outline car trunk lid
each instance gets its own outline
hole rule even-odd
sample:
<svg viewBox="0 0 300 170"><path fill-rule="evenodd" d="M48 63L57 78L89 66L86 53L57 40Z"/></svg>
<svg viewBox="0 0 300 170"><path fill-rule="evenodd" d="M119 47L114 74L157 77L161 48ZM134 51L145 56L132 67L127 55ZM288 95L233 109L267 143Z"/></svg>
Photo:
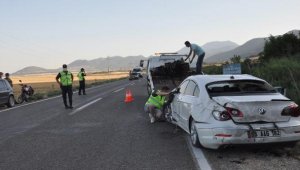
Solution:
<svg viewBox="0 0 300 170"><path fill-rule="evenodd" d="M237 109L243 114L239 116L232 116L233 121L241 123L264 122L282 122L289 121L290 117L291 116L282 116L281 113L283 109L291 103L291 101L283 96L279 94L277 95L268 95L260 96L262 95L252 96L226 96L213 97L213 101L214 100L221 105L225 107L234 108L232 109Z"/></svg>

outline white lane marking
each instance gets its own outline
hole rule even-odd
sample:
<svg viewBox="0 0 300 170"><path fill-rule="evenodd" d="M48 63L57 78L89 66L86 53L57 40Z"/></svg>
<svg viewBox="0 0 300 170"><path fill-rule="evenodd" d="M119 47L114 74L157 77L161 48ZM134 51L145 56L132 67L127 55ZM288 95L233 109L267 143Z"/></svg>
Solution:
<svg viewBox="0 0 300 170"><path fill-rule="evenodd" d="M16 109L17 108L18 108L30 105L37 103L38 103L52 99L57 98L62 96L55 96L53 97L52 97L40 100L33 102L28 103L17 106L14 106L14 107L3 110L0 111L0 113L3 112Z"/></svg>
<svg viewBox="0 0 300 170"><path fill-rule="evenodd" d="M186 140L188 144L190 151L191 151L194 158L200 169L201 170L210 170L212 169L203 153L201 149L202 148L197 148L193 146L189 137L186 137Z"/></svg>
<svg viewBox="0 0 300 170"><path fill-rule="evenodd" d="M136 83L132 83L129 85L134 85Z"/></svg>
<svg viewBox="0 0 300 170"><path fill-rule="evenodd" d="M38 103L49 100L54 99L62 96L60 95L52 97L51 97L44 99L33 102L28 103L17 106L14 106L14 107L2 110L0 110L0 114L1 112L5 112L7 111L16 109L22 107ZM88 91L96 88L100 88L104 86L108 86L109 84L110 83L106 83L104 84L103 84L92 87L85 89ZM77 92L79 91L73 91L73 94ZM127 84L125 86L129 85L131 84Z"/></svg>
<svg viewBox="0 0 300 170"><path fill-rule="evenodd" d="M114 91L113 93L116 93L124 89L124 87L123 87L119 89Z"/></svg>
<svg viewBox="0 0 300 170"><path fill-rule="evenodd" d="M78 108L69 114L69 115L73 115L78 112L91 105L103 99L101 98L97 98L99 99L96 99Z"/></svg>

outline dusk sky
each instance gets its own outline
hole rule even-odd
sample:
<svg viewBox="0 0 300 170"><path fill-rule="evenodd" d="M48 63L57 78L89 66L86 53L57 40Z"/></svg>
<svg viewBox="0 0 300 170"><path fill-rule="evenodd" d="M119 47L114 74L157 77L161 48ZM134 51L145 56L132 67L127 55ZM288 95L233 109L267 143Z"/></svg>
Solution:
<svg viewBox="0 0 300 170"><path fill-rule="evenodd" d="M77 59L94 59L98 57L140 55L148 56L158 52L173 52L182 48L186 40L201 45L213 41L221 41L230 40L241 45L252 38L283 34L294 29L300 29L300 19L299 0L221 0L104 0L0 0L0 72L14 72L27 66L38 66L46 68L58 68L64 63L69 63Z"/></svg>

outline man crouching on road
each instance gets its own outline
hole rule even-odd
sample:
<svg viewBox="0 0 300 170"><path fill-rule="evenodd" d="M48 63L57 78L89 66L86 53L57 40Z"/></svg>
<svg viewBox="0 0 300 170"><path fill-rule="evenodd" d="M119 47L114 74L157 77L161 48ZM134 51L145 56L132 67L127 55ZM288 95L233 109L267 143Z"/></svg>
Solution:
<svg viewBox="0 0 300 170"><path fill-rule="evenodd" d="M65 63L63 66L63 71L59 72L57 76L56 75L56 80L59 85L60 85L62 93L63 101L66 109L73 109L72 102L72 97L73 93L72 88L73 78L73 74L69 71L67 70L67 66ZM68 107L67 102L67 101L66 97L68 93L69 105ZM60 78L60 82L59 80Z"/></svg>
<svg viewBox="0 0 300 170"><path fill-rule="evenodd" d="M169 93L168 94L169 89L167 86L163 86L161 90L159 91L154 91L150 96L148 100L145 105L145 112L148 113L150 118L150 122L153 123L155 122L156 118L160 118L162 114L163 105L164 105L166 101L166 97Z"/></svg>

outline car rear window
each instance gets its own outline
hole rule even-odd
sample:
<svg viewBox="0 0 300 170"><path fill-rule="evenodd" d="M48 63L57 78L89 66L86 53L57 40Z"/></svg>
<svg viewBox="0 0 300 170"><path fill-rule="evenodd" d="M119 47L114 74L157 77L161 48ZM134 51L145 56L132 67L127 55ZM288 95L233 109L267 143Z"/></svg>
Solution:
<svg viewBox="0 0 300 170"><path fill-rule="evenodd" d="M261 93L276 93L275 89L269 84L263 81L255 80L231 80L227 81L220 81L207 84L206 87L207 91L210 96L214 96L233 95L237 95L237 94L241 95L245 95Z"/></svg>

